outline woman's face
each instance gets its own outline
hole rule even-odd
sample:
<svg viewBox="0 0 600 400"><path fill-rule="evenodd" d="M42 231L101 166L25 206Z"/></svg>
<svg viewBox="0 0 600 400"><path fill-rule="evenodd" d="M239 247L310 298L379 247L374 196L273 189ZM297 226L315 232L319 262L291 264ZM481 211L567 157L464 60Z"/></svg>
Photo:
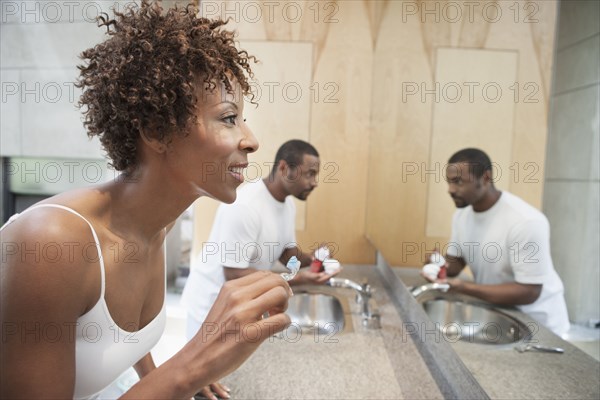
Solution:
<svg viewBox="0 0 600 400"><path fill-rule="evenodd" d="M196 116L197 124L191 126L187 135L173 135L167 151L168 166L171 170L170 177L179 180L185 191L189 190L194 198L205 195L227 203L232 203L236 198L236 189L243 181L243 169L247 167L248 161L247 154L258 150L258 142L243 119L244 100L238 83L233 80L234 93L228 93L221 81L211 93L204 85L199 84L196 93L198 97Z"/></svg>

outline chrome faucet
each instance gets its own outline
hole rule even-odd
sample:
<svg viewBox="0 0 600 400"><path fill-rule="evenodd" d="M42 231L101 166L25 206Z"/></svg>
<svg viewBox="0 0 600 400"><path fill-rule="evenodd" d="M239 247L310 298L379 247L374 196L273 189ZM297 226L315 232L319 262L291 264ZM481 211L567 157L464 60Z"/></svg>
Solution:
<svg viewBox="0 0 600 400"><path fill-rule="evenodd" d="M332 287L347 288L357 291L356 302L362 306L361 311L363 325L369 328L377 329L381 328L380 321L380 313L371 311L369 307L369 301L373 292L370 286L366 283L361 285L349 279L337 278L330 278L326 284Z"/></svg>
<svg viewBox="0 0 600 400"><path fill-rule="evenodd" d="M450 285L446 283L445 283L433 282L435 283L430 283L419 286L411 289L411 293L413 297L417 297L424 293L431 291L437 290L442 292L446 292L450 289Z"/></svg>

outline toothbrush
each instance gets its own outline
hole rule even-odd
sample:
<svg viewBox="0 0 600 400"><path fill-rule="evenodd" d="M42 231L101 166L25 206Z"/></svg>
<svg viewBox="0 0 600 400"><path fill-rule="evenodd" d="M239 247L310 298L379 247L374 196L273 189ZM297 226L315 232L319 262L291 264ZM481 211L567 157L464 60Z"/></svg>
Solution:
<svg viewBox="0 0 600 400"><path fill-rule="evenodd" d="M301 264L299 260L298 260L296 256L292 256L289 260L286 265L286 269L287 269L291 272L289 273L282 273L280 274L284 280L289 281L293 279L296 275L299 269Z"/></svg>

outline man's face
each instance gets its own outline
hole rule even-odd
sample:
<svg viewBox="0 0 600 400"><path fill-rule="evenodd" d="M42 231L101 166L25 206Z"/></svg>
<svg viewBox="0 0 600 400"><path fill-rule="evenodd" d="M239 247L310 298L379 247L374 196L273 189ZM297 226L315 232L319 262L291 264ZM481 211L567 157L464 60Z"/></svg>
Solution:
<svg viewBox="0 0 600 400"><path fill-rule="evenodd" d="M284 173L284 181L285 187L288 193L301 200L306 200L308 196L318 185L317 181L320 165L320 161L318 157L304 153L301 165L295 166L287 166L286 170Z"/></svg>
<svg viewBox="0 0 600 400"><path fill-rule="evenodd" d="M457 208L464 208L477 202L482 198L486 191L485 178L485 173L482 177L478 178L473 174L473 166L465 161L448 165L446 169L446 177L448 184L448 192L452 198Z"/></svg>

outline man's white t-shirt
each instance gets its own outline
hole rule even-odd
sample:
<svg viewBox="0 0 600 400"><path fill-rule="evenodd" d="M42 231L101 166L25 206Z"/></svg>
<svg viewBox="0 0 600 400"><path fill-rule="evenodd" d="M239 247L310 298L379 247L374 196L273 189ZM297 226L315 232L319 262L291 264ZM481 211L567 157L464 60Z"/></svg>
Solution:
<svg viewBox="0 0 600 400"><path fill-rule="evenodd" d="M295 205L290 195L282 202L276 200L269 192L264 182L260 181L247 184L239 188L236 201L231 204L221 204L217 211L208 241L204 243L202 250L193 263L182 296L182 304L187 307L188 313L199 322L203 322L225 281L223 266L234 268L254 268L260 270L270 270L286 249L296 246L295 227Z"/></svg>
<svg viewBox="0 0 600 400"><path fill-rule="evenodd" d="M513 194L503 191L498 201L489 209L483 212L475 212L471 206L456 210L453 218L451 239L446 252L449 256L462 257L470 267L477 284L499 284L513 282L525 284L543 284L542 290L538 299L532 304L517 307L559 335L566 333L570 327L562 282L554 268L550 252L550 230L547 218L538 210Z"/></svg>

